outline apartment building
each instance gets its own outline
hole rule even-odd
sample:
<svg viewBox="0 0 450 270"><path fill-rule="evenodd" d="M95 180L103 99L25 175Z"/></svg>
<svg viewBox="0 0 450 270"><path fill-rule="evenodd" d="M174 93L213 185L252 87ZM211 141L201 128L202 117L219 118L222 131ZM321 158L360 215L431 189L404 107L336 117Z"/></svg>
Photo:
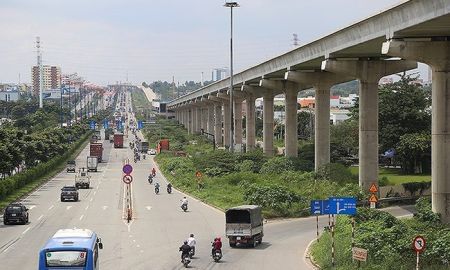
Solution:
<svg viewBox="0 0 450 270"><path fill-rule="evenodd" d="M43 90L55 89L59 89L61 86L61 71L60 67L56 66L43 65ZM31 75L32 73L32 79L33 91L35 95L39 95L39 68L38 66L34 66L33 65Z"/></svg>

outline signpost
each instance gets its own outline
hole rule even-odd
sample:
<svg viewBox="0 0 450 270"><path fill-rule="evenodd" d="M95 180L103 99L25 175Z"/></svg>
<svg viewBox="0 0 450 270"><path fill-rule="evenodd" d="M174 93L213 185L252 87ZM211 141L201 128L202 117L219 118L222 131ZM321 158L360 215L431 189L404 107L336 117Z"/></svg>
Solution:
<svg viewBox="0 0 450 270"><path fill-rule="evenodd" d="M124 175L123 178L123 182L126 184L130 184L132 182L133 178L131 175Z"/></svg>
<svg viewBox="0 0 450 270"><path fill-rule="evenodd" d="M96 122L92 120L90 122L90 128L91 130L95 130L95 128Z"/></svg>
<svg viewBox="0 0 450 270"><path fill-rule="evenodd" d="M123 167L123 173L127 175L130 175L133 170L133 167L129 164L125 164Z"/></svg>
<svg viewBox="0 0 450 270"><path fill-rule="evenodd" d="M413 241L413 248L416 252L416 270L419 270L419 256L421 252L423 252L426 246L426 242L424 238L425 237L420 236L416 236Z"/></svg>
<svg viewBox="0 0 450 270"><path fill-rule="evenodd" d="M109 127L109 121L106 119L103 120L103 125L104 129L108 129Z"/></svg>
<svg viewBox="0 0 450 270"><path fill-rule="evenodd" d="M376 183L372 183L369 189L369 191L371 194L369 198L370 207L371 209L375 209L376 208L376 204L378 201L377 195L379 190L377 185Z"/></svg>
<svg viewBox="0 0 450 270"><path fill-rule="evenodd" d="M330 214L334 214L355 215L356 213L356 198L352 197L330 197L329 200L329 212Z"/></svg>
<svg viewBox="0 0 450 270"><path fill-rule="evenodd" d="M352 250L352 259L358 261L358 268L359 270L361 261L366 263L368 252L366 249L359 248L357 247L353 247Z"/></svg>
<svg viewBox="0 0 450 270"><path fill-rule="evenodd" d="M142 120L138 120L140 121L137 121L137 127L138 129L142 129L144 125Z"/></svg>

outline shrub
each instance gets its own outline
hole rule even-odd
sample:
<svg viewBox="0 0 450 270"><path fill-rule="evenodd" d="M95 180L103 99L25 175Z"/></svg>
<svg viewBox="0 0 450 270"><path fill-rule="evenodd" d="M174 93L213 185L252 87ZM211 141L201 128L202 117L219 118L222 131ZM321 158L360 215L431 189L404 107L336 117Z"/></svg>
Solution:
<svg viewBox="0 0 450 270"><path fill-rule="evenodd" d="M416 207L417 213L415 213L415 217L420 221L428 223L436 224L440 222L440 218L439 214L432 212L431 203L431 199L426 197L421 197L423 198L419 198L416 202Z"/></svg>
<svg viewBox="0 0 450 270"><path fill-rule="evenodd" d="M335 163L330 163L320 167L318 170L317 175L319 178L328 180L333 182L342 183L350 182L352 181L354 177L351 172L348 168L341 164Z"/></svg>
<svg viewBox="0 0 450 270"><path fill-rule="evenodd" d="M415 196L417 191L419 191L419 195L422 195L423 191L431 187L431 182L410 182L406 183L402 183L402 185L406 191L410 192L411 196Z"/></svg>
<svg viewBox="0 0 450 270"><path fill-rule="evenodd" d="M235 171L235 158L233 154L227 151L219 150L215 150L217 151L213 151L194 156L192 160L196 169L203 172L214 170L214 175L221 175L229 173Z"/></svg>
<svg viewBox="0 0 450 270"><path fill-rule="evenodd" d="M264 155L262 150L260 149L256 149L245 153L242 153L238 158L238 162L242 162L246 160L250 160L254 162L254 172L259 172L262 166L267 160L267 159Z"/></svg>
<svg viewBox="0 0 450 270"><path fill-rule="evenodd" d="M244 192L244 199L251 204L255 204L260 205L264 207L271 208L278 211L287 211L291 204L296 202L300 202L301 199L300 196L283 186L277 185L268 185L264 186L252 184L247 186L246 190Z"/></svg>
<svg viewBox="0 0 450 270"><path fill-rule="evenodd" d="M237 165L237 170L241 172L255 172L256 170L256 166L254 161L250 160L245 160L238 164Z"/></svg>
<svg viewBox="0 0 450 270"><path fill-rule="evenodd" d="M291 159L284 157L273 157L263 164L262 169L261 167L260 173L265 174L278 174L282 173L286 171L290 171L294 170L294 163Z"/></svg>

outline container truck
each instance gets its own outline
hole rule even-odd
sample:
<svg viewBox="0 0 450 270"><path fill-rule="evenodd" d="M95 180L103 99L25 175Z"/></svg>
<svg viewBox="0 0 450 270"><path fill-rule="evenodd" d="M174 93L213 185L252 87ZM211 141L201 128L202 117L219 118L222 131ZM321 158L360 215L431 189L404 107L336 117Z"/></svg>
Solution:
<svg viewBox="0 0 450 270"><path fill-rule="evenodd" d="M102 143L96 142L95 143L91 142L90 145L90 156L94 156L98 158L97 159L99 163L102 162L103 147Z"/></svg>
<svg viewBox="0 0 450 270"><path fill-rule="evenodd" d="M115 133L114 136L114 148L123 148L124 134L122 133Z"/></svg>
<svg viewBox="0 0 450 270"><path fill-rule="evenodd" d="M98 162L98 158L95 156L88 156L87 159L87 171L93 171L97 172Z"/></svg>

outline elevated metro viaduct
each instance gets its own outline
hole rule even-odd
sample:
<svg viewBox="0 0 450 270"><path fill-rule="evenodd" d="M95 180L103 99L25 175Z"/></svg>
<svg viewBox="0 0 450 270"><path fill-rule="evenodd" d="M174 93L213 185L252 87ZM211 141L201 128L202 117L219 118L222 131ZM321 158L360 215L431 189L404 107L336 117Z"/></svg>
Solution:
<svg viewBox="0 0 450 270"><path fill-rule="evenodd" d="M273 108L275 95L284 94L286 98L285 156L297 157L297 95L299 91L313 88L316 92L315 123L315 169L330 162L330 130L329 123L330 107L329 100L331 87L336 84L356 79L359 81L360 96L359 111L359 184L364 189L368 189L371 183L376 182L378 178L378 81L385 76L416 68L418 61L430 65L432 69L432 199L433 211L441 214L443 221L450 222L450 16L450 0L409 0L387 10L260 64L245 70L235 75L233 87L234 119L230 118L229 93L229 79L222 80L174 100L167 105L176 112L176 119L186 127L190 133L198 133L203 129L215 135L216 142L229 146L231 121L235 122L234 143L243 144L242 127L242 105L245 100L246 112L246 131L245 142L247 151L255 148L255 99L263 96L263 151L268 156L274 155L273 135Z"/></svg>

